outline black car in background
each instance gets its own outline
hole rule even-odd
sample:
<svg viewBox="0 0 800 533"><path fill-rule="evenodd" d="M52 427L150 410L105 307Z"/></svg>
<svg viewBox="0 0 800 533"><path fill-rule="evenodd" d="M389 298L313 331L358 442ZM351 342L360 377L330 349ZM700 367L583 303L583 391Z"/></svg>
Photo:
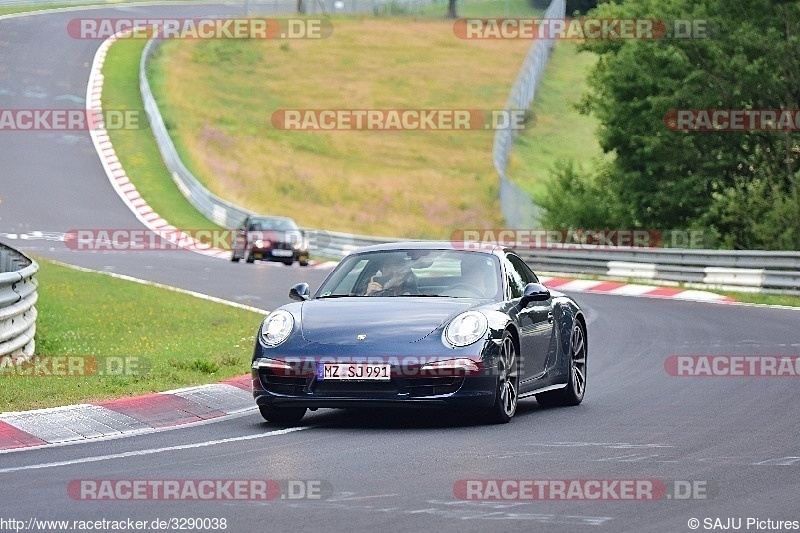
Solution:
<svg viewBox="0 0 800 533"><path fill-rule="evenodd" d="M257 260L279 261L290 266L294 261L298 261L301 266L309 265L308 237L291 218L268 216L251 216L244 219L235 232L233 238L231 260L235 263L244 258L249 264Z"/></svg>

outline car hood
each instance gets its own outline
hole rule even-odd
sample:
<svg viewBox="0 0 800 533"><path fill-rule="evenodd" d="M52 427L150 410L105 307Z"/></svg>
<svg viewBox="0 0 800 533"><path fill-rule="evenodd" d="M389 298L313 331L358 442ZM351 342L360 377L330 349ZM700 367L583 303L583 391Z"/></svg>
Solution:
<svg viewBox="0 0 800 533"><path fill-rule="evenodd" d="M301 312L301 329L303 338L308 341L323 344L354 344L362 345L376 343L413 343L424 338L458 314L476 305L478 300L461 298L395 297L344 297L346 298L318 299L303 302ZM367 335L362 341L358 339L358 335Z"/></svg>

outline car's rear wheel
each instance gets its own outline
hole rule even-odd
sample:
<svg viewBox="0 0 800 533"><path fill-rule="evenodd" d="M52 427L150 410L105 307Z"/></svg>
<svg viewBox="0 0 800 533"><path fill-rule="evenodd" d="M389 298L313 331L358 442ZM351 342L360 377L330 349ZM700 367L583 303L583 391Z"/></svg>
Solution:
<svg viewBox="0 0 800 533"><path fill-rule="evenodd" d="M247 254L246 261L248 263L254 263L255 259L252 253L248 253L250 254Z"/></svg>
<svg viewBox="0 0 800 533"><path fill-rule="evenodd" d="M306 413L306 408L302 407L282 407L268 406L259 406L259 410L263 418L269 422L285 426L291 426L299 423Z"/></svg>
<svg viewBox="0 0 800 533"><path fill-rule="evenodd" d="M291 266L293 264L293 260L286 260L288 261L283 261L283 264L287 266Z"/></svg>
<svg viewBox="0 0 800 533"><path fill-rule="evenodd" d="M516 344L512 334L506 329L501 340L500 353L498 360L498 379L496 393L495 404L490 410L488 414L489 421L496 423L508 423L516 412L518 401L519 369Z"/></svg>
<svg viewBox="0 0 800 533"><path fill-rule="evenodd" d="M307 260L301 260L300 262L299 260L299 265L303 267L305 267L309 265L309 261Z"/></svg>
<svg viewBox="0 0 800 533"><path fill-rule="evenodd" d="M538 394L536 396L537 401L544 406L574 406L581 403L585 394L586 382L586 370L587 348L585 331L581 323L576 320L571 332L569 353L570 367L567 386L561 389Z"/></svg>
<svg viewBox="0 0 800 533"><path fill-rule="evenodd" d="M235 252L232 252L231 255L231 261L234 262L239 262L240 258L236 256Z"/></svg>

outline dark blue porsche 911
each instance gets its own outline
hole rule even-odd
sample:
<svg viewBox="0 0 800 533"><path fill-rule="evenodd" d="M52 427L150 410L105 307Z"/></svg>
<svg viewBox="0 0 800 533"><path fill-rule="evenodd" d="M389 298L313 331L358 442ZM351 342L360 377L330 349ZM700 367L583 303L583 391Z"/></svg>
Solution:
<svg viewBox="0 0 800 533"><path fill-rule="evenodd" d="M467 250L442 242L403 242L360 248L343 259L313 295L304 282L291 288L289 295L295 301L268 314L258 331L252 364L253 395L264 419L285 426L300 422L307 409L396 406L470 409L502 424L514 417L519 399L534 396L541 405L577 405L583 400L586 383L587 338L586 321L578 304L566 295L546 289L523 260L510 249L489 246Z"/></svg>

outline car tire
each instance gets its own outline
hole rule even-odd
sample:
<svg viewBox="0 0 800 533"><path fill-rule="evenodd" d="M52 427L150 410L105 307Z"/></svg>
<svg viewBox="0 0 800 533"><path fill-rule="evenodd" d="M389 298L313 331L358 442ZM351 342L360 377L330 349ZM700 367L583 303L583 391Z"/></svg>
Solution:
<svg viewBox="0 0 800 533"><path fill-rule="evenodd" d="M292 426L297 424L304 416L306 412L306 408L302 407L278 407L264 405L266 406L259 406L259 410L261 415L266 421L283 426Z"/></svg>
<svg viewBox="0 0 800 533"><path fill-rule="evenodd" d="M255 259L251 252L250 254L247 255L246 260L247 263L254 263Z"/></svg>
<svg viewBox="0 0 800 533"><path fill-rule="evenodd" d="M293 262L293 261L289 260L291 261L283 261L283 264L287 266L292 266Z"/></svg>
<svg viewBox="0 0 800 533"><path fill-rule="evenodd" d="M561 389L540 393L535 396L540 405L548 407L575 406L581 403L585 395L586 381L586 372L587 348L585 331L581 323L576 321L571 331L569 352L570 366L567 386Z"/></svg>
<svg viewBox="0 0 800 533"><path fill-rule="evenodd" d="M503 335L500 346L500 355L498 359L498 377L495 398L495 405L488 411L488 420L493 423L508 423L514 415L518 406L519 382L519 363L517 353L517 345L513 335L507 329Z"/></svg>
<svg viewBox="0 0 800 533"><path fill-rule="evenodd" d="M235 253L233 252L232 251L231 257L231 261L237 263L239 262L241 258L237 257Z"/></svg>
<svg viewBox="0 0 800 533"><path fill-rule="evenodd" d="M303 261L299 261L299 265L303 267L305 267L309 265L309 261L307 260Z"/></svg>

